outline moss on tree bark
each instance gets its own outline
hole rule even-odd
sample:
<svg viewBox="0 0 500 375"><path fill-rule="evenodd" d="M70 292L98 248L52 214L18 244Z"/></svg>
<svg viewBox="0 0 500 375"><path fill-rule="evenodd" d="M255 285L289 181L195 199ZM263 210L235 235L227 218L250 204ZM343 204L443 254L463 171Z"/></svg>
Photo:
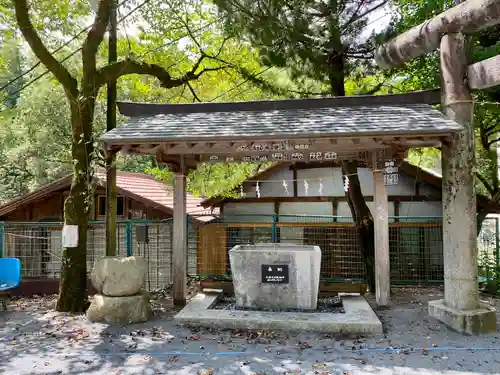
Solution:
<svg viewBox="0 0 500 375"><path fill-rule="evenodd" d="M72 132L72 147L71 151L73 162L73 177L69 195L65 202L64 209L64 219L65 225L78 225L78 246L73 248L63 248L62 255L61 275L59 293L56 307L56 311L77 313L86 311L87 305L87 277L86 256L89 208L90 204L90 188L91 170L89 156L93 154L92 126L94 106L94 99L88 99L71 104Z"/></svg>

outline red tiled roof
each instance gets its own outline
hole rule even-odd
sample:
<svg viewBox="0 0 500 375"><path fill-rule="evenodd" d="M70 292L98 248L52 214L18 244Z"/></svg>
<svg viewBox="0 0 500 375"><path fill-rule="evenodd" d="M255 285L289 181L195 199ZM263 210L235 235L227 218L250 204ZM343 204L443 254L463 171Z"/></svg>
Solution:
<svg viewBox="0 0 500 375"><path fill-rule="evenodd" d="M152 176L142 173L138 173L117 171L117 189L121 194L144 201L150 206L167 212L173 215L173 190L171 186L156 180ZM42 199L52 192L68 188L71 184L71 174L47 185L41 187L32 192L14 199L0 206L0 216L6 215L20 208L24 205ZM195 220L202 222L207 222L215 218L211 215L218 215L219 210L213 210L202 208L201 203L204 198L197 198L187 192L187 212ZM106 186L106 174L102 171L98 171L95 176L98 183L102 186Z"/></svg>
<svg viewBox="0 0 500 375"><path fill-rule="evenodd" d="M151 176L147 174L130 172L117 171L117 188L143 198L157 204L157 207L163 206L173 211L173 188L166 184L155 179ZM194 216L199 220L204 222L214 219L213 214L218 214L217 210L212 213L210 209L206 209L201 206L201 202L205 199L201 197L198 198L187 192L186 201L186 208L187 214ZM105 186L106 182L106 174L97 171L96 176L101 185Z"/></svg>

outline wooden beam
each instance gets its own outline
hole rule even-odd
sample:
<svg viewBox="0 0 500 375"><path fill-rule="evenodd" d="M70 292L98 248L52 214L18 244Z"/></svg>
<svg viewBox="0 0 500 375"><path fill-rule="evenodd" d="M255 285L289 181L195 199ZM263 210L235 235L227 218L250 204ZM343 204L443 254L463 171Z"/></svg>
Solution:
<svg viewBox="0 0 500 375"><path fill-rule="evenodd" d="M295 167L295 165L293 165L292 173L293 185L293 195L294 197L298 197L298 179L297 174L298 176L297 170Z"/></svg>
<svg viewBox="0 0 500 375"><path fill-rule="evenodd" d="M393 202L394 212L395 222L399 222L400 210L401 201L395 201Z"/></svg>
<svg viewBox="0 0 500 375"><path fill-rule="evenodd" d="M117 181L116 158L116 153L109 152L106 156L106 164L107 168L106 175L106 218L105 223L106 239L105 243L106 247L106 256L117 256ZM116 118L115 118L111 121L116 122ZM115 117L116 117L116 109L112 109L115 111ZM112 107L115 107L114 102ZM131 254L127 254L129 257Z"/></svg>
<svg viewBox="0 0 500 375"><path fill-rule="evenodd" d="M500 5L498 0L468 0L409 30L388 42L378 48L375 53L375 60L378 66L385 69L394 68L407 61L438 49L440 45L441 37L446 34L462 32L462 33L469 34L494 26L500 22Z"/></svg>
<svg viewBox="0 0 500 375"><path fill-rule="evenodd" d="M255 203L294 202L346 202L346 196L299 196L295 197L291 196L285 196L283 197L263 197L259 198L255 197L249 197L241 199L235 199L227 198L222 200L226 203L230 202L235 203L251 204ZM394 196L392 195L388 197L388 202L424 202L441 201L441 195L402 195ZM365 196L365 200L369 202L375 201L373 196Z"/></svg>
<svg viewBox="0 0 500 375"><path fill-rule="evenodd" d="M173 225L173 237L172 241L173 255L173 301L175 305L182 306L186 304L187 294L186 286L187 282L186 257L187 255L187 226L186 203L186 178L183 173L175 175L174 184L174 202Z"/></svg>
<svg viewBox="0 0 500 375"><path fill-rule="evenodd" d="M179 104L166 104L144 103L122 102L117 103L120 113L128 117L145 116L152 116L160 114L197 113L224 112L257 111L289 110L323 108L350 106L413 104L428 104L432 105L439 104L440 99L438 90L433 89L431 90L420 91L398 94L376 95L362 95L335 97L299 99L269 100L256 101L199 103ZM103 137L103 141L107 143L106 137Z"/></svg>
<svg viewBox="0 0 500 375"><path fill-rule="evenodd" d="M384 182L384 176L382 171L378 167L379 162L378 155L374 152L373 157L374 203L374 212L373 216L375 231L375 282L376 288L375 292L376 298L376 302L378 306L388 306L390 297L390 272L389 249L389 234L388 211L388 198L387 189Z"/></svg>
<svg viewBox="0 0 500 375"><path fill-rule="evenodd" d="M334 216L335 217L334 222L337 222L338 210L338 202L339 201L336 200L332 201L332 216Z"/></svg>
<svg viewBox="0 0 500 375"><path fill-rule="evenodd" d="M201 145L196 144L189 148L186 142L185 144L172 143L173 147L165 147L163 151L167 154L178 155L178 154L193 155L199 154L209 156L213 155L224 156L228 155L233 156L262 155L271 155L278 152L301 152L306 154L319 151L324 152L334 151L338 154L344 153L350 155L370 149L379 149L388 148L387 144L391 143L391 138L384 144L374 142L372 137L368 136L364 138L345 138L339 139L337 145L333 149L331 144L320 142L313 144L310 149L285 150L281 151L263 150L249 149L247 150L230 147L233 141L222 141L212 145L211 147L207 147L207 143L201 141ZM437 140L443 134L434 136ZM437 143L433 140L429 147ZM169 146L170 142L165 145ZM191 142L193 145L195 142Z"/></svg>
<svg viewBox="0 0 500 375"><path fill-rule="evenodd" d="M498 55L493 57L474 64L469 66L467 75L469 87L472 89L482 89L489 88L495 86L500 85L500 55Z"/></svg>

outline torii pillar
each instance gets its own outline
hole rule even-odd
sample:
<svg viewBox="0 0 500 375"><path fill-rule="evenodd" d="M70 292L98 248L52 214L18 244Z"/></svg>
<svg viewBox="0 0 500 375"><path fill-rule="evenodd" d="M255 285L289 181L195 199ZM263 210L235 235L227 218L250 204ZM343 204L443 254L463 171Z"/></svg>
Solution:
<svg viewBox="0 0 500 375"><path fill-rule="evenodd" d="M463 34L457 33L443 36L440 48L441 57L442 99L443 110L447 116L464 126L464 129L448 141L442 143L441 155L442 159L442 209L444 276L445 295L443 300L431 301L429 305L429 314L458 331L470 334L484 333L496 330L496 311L479 302L477 251L477 238L475 175L475 137L473 121L474 115L472 97L467 81L467 41Z"/></svg>
<svg viewBox="0 0 500 375"><path fill-rule="evenodd" d="M473 106L471 92L472 85L468 73L468 41L461 31L475 32L500 22L500 9L497 1L479 0L464 2L442 13L428 21L411 29L380 47L375 54L376 63L383 68L394 68L404 62L425 54L439 48L441 56L442 96L442 107L448 117L463 126L463 130L453 135L450 139L442 141L442 165L443 243L445 292L444 299L429 302L429 314L457 331L469 334L476 334L496 331L496 312L494 308L479 301L476 237L475 150L475 137L473 119ZM496 79L491 79L489 83L496 83ZM464 13L471 17L463 17Z"/></svg>

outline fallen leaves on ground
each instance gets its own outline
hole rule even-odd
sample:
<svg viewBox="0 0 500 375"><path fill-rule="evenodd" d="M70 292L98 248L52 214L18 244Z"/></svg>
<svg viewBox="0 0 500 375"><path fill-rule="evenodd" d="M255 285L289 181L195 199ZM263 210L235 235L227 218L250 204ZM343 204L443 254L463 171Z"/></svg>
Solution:
<svg viewBox="0 0 500 375"><path fill-rule="evenodd" d="M300 342L299 340L299 345L300 349L307 349L312 348L312 344L311 344L307 342Z"/></svg>
<svg viewBox="0 0 500 375"><path fill-rule="evenodd" d="M214 370L211 368L207 369L203 369L198 372L198 375L212 375L214 374Z"/></svg>

